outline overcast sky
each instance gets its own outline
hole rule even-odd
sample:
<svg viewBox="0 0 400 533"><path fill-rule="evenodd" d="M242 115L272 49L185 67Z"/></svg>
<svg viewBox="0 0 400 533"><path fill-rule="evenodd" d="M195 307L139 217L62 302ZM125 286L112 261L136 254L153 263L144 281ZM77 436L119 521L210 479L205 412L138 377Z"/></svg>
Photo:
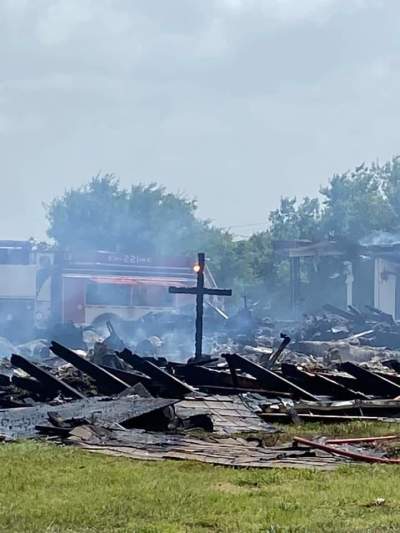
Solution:
<svg viewBox="0 0 400 533"><path fill-rule="evenodd" d="M0 0L0 238L43 238L46 226L42 202L61 194L65 188L78 186L100 171L115 173L124 185L140 181L158 181L173 191L182 191L198 199L201 215L242 235L261 228L270 210L277 206L281 195L314 195L334 172L342 172L364 161L385 160L400 152L400 0Z"/></svg>

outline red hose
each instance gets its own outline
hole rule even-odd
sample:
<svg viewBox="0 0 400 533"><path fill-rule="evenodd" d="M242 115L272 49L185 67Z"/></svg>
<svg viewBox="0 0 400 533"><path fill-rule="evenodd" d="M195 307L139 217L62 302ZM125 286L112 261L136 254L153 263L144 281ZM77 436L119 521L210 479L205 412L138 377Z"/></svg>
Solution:
<svg viewBox="0 0 400 533"><path fill-rule="evenodd" d="M400 464L400 459L392 459L372 456L340 449L331 446L306 439L299 437L295 437L294 440L296 442L313 448L320 449L329 453L338 455L356 460L373 463L396 464Z"/></svg>

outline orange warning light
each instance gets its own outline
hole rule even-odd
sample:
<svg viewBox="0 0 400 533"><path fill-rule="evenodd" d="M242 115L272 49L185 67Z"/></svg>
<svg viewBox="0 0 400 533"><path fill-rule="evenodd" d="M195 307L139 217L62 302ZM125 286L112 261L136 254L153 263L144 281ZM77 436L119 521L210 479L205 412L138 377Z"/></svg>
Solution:
<svg viewBox="0 0 400 533"><path fill-rule="evenodd" d="M201 270L201 268L199 264L197 264L193 266L193 269L195 273L199 273Z"/></svg>

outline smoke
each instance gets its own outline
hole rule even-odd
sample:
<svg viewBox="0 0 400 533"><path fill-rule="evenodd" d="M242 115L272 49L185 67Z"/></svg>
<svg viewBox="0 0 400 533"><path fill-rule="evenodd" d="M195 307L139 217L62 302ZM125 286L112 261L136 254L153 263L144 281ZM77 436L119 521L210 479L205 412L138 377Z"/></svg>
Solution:
<svg viewBox="0 0 400 533"><path fill-rule="evenodd" d="M400 244L400 233L392 233L384 231L376 231L359 241L362 246L391 245Z"/></svg>

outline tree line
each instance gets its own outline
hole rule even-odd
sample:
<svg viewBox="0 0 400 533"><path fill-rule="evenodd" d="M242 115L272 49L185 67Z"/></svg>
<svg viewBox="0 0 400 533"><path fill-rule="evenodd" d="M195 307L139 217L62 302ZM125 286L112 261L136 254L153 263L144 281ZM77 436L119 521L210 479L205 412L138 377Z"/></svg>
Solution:
<svg viewBox="0 0 400 533"><path fill-rule="evenodd" d="M133 185L125 189L114 175L97 175L81 187L68 190L45 207L48 223L48 236L59 246L65 249L97 249L155 256L187 255L205 251L210 259L210 266L220 285L233 287L237 295L246 294L259 299L276 294L283 294L288 284L288 268L286 263L273 252L273 240L307 239L312 241L331 238L358 241L378 232L400 233L400 155L385 163L363 164L350 171L332 176L326 186L320 189L318 196L299 199L282 197L278 208L265 216L265 230L253 234L247 239L237 240L232 233L216 226L209 221L200 219L197 214L197 202L181 194L173 194L157 183Z"/></svg>

